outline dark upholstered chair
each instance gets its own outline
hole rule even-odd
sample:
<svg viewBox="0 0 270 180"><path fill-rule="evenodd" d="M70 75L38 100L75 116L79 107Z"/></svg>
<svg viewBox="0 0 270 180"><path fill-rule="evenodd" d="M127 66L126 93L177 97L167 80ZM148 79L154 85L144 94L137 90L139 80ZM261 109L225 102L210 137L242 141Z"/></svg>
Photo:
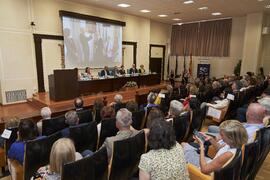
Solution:
<svg viewBox="0 0 270 180"><path fill-rule="evenodd" d="M97 124L100 123L101 119L100 110L95 110L93 113L94 120L95 120Z"/></svg>
<svg viewBox="0 0 270 180"><path fill-rule="evenodd" d="M144 110L140 110L140 111L133 112L132 115L133 122L132 123L132 127L138 130L140 129L144 120L145 116L145 112Z"/></svg>
<svg viewBox="0 0 270 180"><path fill-rule="evenodd" d="M50 119L42 120L42 135L43 135L47 136L57 132L67 127L67 125L65 123L65 118L64 116L60 116L58 117L52 118Z"/></svg>
<svg viewBox="0 0 270 180"><path fill-rule="evenodd" d="M97 126L95 121L91 121L93 122L78 125L78 126L71 127L69 128L70 132L70 137L74 142L76 150L76 151L81 152L88 149L89 150L94 151L96 150L97 140Z"/></svg>
<svg viewBox="0 0 270 180"><path fill-rule="evenodd" d="M12 127L14 128L9 128L7 129L12 131L9 139L6 139L5 142L4 147L6 155L7 157L7 154L10 148L11 144L15 142L17 139L17 137L18 127Z"/></svg>
<svg viewBox="0 0 270 180"><path fill-rule="evenodd" d="M116 119L114 118L111 118L107 119L103 119L101 122L101 126L100 135L98 141L98 148L101 147L103 143L107 137L115 136L117 134L118 130L116 127Z"/></svg>
<svg viewBox="0 0 270 180"><path fill-rule="evenodd" d="M242 158L242 154L240 149L238 149L235 155L235 156L231 162L227 165L221 169L214 172L214 180L239 180L241 172Z"/></svg>
<svg viewBox="0 0 270 180"><path fill-rule="evenodd" d="M93 120L92 115L92 111L88 109L86 109L82 110L76 111L78 115L79 119L79 123L81 124L84 123L88 123L92 121Z"/></svg>
<svg viewBox="0 0 270 180"><path fill-rule="evenodd" d="M86 157L80 160L70 163L64 165L63 168L62 174L61 176L62 180L103 180L108 179L108 160L106 147L103 147L92 155L93 156Z"/></svg>
<svg viewBox="0 0 270 180"><path fill-rule="evenodd" d="M262 128L258 132L257 130L257 134L256 138L259 142L260 150L259 149L258 159L256 163L255 169L255 173L251 174L254 176L252 178L254 179L261 166L262 165L270 150L270 126Z"/></svg>
<svg viewBox="0 0 270 180"><path fill-rule="evenodd" d="M216 171L210 175L208 175L201 173L200 169L195 166L191 164L188 164L188 168L190 180L239 180L240 178L241 168L242 158L242 154L240 149L238 149L233 159L226 165L222 168Z"/></svg>
<svg viewBox="0 0 270 180"><path fill-rule="evenodd" d="M26 144L25 148L24 165L24 178L25 180L29 180L37 171L40 167L47 165L49 163L49 159L51 148L54 142L61 138L61 133L59 132L46 137L41 139L37 139L32 141L28 141Z"/></svg>
<svg viewBox="0 0 270 180"><path fill-rule="evenodd" d="M187 127L189 127L190 119L190 112L188 112L184 114L175 118L173 118L173 126L175 131L176 139L179 142L183 142L186 137L187 132L189 128Z"/></svg>
<svg viewBox="0 0 270 180"><path fill-rule="evenodd" d="M258 140L256 140L252 143L246 144L243 149L243 161L241 171L241 180L251 180L253 176L254 177L256 176L255 171L256 164L258 159L259 151L259 144Z"/></svg>
<svg viewBox="0 0 270 180"><path fill-rule="evenodd" d="M111 159L109 178L111 180L126 180L132 177L138 170L138 165L142 154L145 153L145 136L144 131L141 131L140 133L133 137L123 140L114 142L113 146L112 161Z"/></svg>

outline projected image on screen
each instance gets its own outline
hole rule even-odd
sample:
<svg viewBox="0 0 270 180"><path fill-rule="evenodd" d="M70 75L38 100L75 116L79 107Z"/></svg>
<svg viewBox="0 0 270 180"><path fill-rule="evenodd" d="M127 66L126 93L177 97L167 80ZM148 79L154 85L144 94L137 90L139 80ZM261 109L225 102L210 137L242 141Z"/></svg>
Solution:
<svg viewBox="0 0 270 180"><path fill-rule="evenodd" d="M64 35L65 57L65 68L76 68L74 67L82 68L88 66L92 68L100 68L106 66L104 65L111 67L116 66L120 66L122 63L122 27L120 26L102 23L83 20L76 19L68 17L63 17L63 31Z"/></svg>

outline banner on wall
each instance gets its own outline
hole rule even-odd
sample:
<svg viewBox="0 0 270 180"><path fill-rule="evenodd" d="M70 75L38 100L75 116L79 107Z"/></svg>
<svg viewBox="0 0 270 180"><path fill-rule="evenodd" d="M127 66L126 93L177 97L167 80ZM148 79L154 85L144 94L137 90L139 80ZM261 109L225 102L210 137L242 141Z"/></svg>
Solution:
<svg viewBox="0 0 270 180"><path fill-rule="evenodd" d="M209 76L210 76L210 64L198 64L197 69L197 77L201 77L204 76L202 77Z"/></svg>

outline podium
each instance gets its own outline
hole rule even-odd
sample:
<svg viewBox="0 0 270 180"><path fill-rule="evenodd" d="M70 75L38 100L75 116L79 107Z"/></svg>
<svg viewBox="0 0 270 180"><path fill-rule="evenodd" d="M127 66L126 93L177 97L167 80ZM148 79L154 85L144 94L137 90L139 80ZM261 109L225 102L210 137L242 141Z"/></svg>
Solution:
<svg viewBox="0 0 270 180"><path fill-rule="evenodd" d="M76 69L67 69L63 70L54 70L54 73L48 76L49 80L49 91L50 99L56 101L60 101L69 99L73 99L77 97L78 97L78 85L77 81L78 75L78 70Z"/></svg>

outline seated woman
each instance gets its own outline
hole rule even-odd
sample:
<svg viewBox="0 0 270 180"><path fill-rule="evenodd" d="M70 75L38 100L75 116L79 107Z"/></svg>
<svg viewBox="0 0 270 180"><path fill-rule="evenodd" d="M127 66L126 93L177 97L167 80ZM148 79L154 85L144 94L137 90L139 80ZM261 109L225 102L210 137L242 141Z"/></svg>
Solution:
<svg viewBox="0 0 270 180"><path fill-rule="evenodd" d="M32 120L27 119L25 120L20 121L18 129L18 140L12 144L8 152L8 158L13 160L17 160L21 165L23 165L24 155L24 150L26 141L36 139L38 135L38 132L36 124L31 121Z"/></svg>
<svg viewBox="0 0 270 180"><path fill-rule="evenodd" d="M147 153L142 155L140 160L139 167L140 171L139 172L139 176L141 180L160 179L171 179L188 180L189 178L184 157L184 154L181 146L176 142L174 132L172 126L167 122L163 120L156 120L155 123L151 124L150 131L148 138L149 144L151 150Z"/></svg>
<svg viewBox="0 0 270 180"><path fill-rule="evenodd" d="M90 67L86 67L85 70L84 74L83 72L82 74L82 78L91 79L93 79L93 75L91 73Z"/></svg>
<svg viewBox="0 0 270 180"><path fill-rule="evenodd" d="M247 143L248 138L247 131L239 121L233 120L226 120L219 126L220 130L220 140L218 141L211 137L201 133L205 138L205 139L211 143L217 152L214 158L212 159L205 156L204 148L204 144L201 139L196 136L194 137L198 142L200 146L200 154L197 153L197 149L186 143L182 143L184 150L186 161L200 168L202 173L209 174L221 168L228 162L233 158L236 152L237 148L241 148L243 144Z"/></svg>
<svg viewBox="0 0 270 180"><path fill-rule="evenodd" d="M74 145L72 141L73 140L71 140L67 138L62 138L58 140L53 144L50 154L50 161L48 166L42 167L38 170L37 176L38 176L45 180L52 180L61 179L61 169L63 165L67 163L74 162L76 159L77 154L76 154Z"/></svg>
<svg viewBox="0 0 270 180"><path fill-rule="evenodd" d="M101 119L101 121L108 119L116 117L115 116L115 111L113 107L109 106L104 106L101 111L100 113ZM101 122L97 125L98 135L98 136L100 135L101 127Z"/></svg>

